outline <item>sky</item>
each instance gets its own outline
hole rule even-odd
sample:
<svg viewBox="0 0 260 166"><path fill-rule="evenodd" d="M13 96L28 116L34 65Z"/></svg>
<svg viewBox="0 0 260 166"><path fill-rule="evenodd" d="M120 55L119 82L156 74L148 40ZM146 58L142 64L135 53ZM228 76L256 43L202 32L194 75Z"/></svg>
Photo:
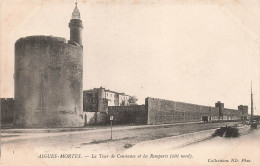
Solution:
<svg viewBox="0 0 260 166"><path fill-rule="evenodd" d="M114 0L78 0L78 6L84 26L83 35L84 58L83 63L83 89L85 90L102 86L108 89L136 96L139 104L144 104L145 97L151 97L171 100L202 105L213 106L215 102L220 101L225 103L225 107L236 109L238 105L248 105L250 110L250 82L253 81L254 100L257 114L260 114L259 94L260 90L260 47L259 43L260 31L260 14L259 7L260 3L255 0L213 0L178 0L168 1L128 0L124 1ZM69 39L69 31L68 24L75 5L75 0L1 0L1 34L0 38L1 60L0 98L14 97L14 82L13 78L14 68L14 42L22 37L36 35L50 35Z"/></svg>

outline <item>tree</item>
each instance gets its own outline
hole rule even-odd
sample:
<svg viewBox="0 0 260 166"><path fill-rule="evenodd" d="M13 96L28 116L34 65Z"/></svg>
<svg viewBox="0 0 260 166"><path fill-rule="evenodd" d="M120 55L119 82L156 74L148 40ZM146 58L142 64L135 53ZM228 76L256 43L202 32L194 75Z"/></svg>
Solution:
<svg viewBox="0 0 260 166"><path fill-rule="evenodd" d="M123 100L120 105L121 106L125 106L125 101Z"/></svg>
<svg viewBox="0 0 260 166"><path fill-rule="evenodd" d="M128 100L130 106L131 105L137 105L137 103L136 103L138 100L136 96L130 96Z"/></svg>

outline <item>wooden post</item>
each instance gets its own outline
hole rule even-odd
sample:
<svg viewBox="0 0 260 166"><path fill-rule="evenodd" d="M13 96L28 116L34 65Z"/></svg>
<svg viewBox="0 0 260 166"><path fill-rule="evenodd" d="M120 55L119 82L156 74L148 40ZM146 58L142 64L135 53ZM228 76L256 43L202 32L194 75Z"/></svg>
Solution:
<svg viewBox="0 0 260 166"><path fill-rule="evenodd" d="M113 116L110 116L111 128L111 141L112 139L112 126Z"/></svg>
<svg viewBox="0 0 260 166"><path fill-rule="evenodd" d="M112 139L112 119L111 121L111 141Z"/></svg>

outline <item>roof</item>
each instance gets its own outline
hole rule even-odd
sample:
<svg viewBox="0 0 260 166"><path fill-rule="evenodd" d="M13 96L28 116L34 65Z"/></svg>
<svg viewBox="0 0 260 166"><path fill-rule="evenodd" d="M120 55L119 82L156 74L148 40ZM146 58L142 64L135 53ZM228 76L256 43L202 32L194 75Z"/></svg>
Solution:
<svg viewBox="0 0 260 166"><path fill-rule="evenodd" d="M127 94L123 93L112 91L108 89L108 90L105 89L106 92L116 93L120 95L129 96L131 95L125 95Z"/></svg>
<svg viewBox="0 0 260 166"><path fill-rule="evenodd" d="M114 91L107 89L106 89L102 87L98 88L95 88L87 90L82 91L85 92L91 92L95 91L99 89L104 89L105 92L115 93L120 95L129 96L130 98L130 95L126 95L125 93L122 93Z"/></svg>
<svg viewBox="0 0 260 166"><path fill-rule="evenodd" d="M80 13L77 7L77 2L75 3L76 5L72 13L72 15L71 19L76 19L80 20Z"/></svg>

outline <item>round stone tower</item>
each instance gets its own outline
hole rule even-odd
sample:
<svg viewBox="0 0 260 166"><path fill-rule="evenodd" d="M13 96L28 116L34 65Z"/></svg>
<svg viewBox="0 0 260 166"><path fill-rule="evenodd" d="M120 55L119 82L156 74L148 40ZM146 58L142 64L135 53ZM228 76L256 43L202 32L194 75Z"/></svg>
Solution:
<svg viewBox="0 0 260 166"><path fill-rule="evenodd" d="M82 94L83 80L83 49L81 45L81 37L82 23L74 25L81 25L77 28L71 25L71 39L69 43L63 38L48 36L31 36L19 39L15 44L15 107L14 126L18 128L34 128L57 127L76 127L84 125L83 114L83 98ZM72 24L74 19L70 20ZM77 5L74 10L77 9Z"/></svg>

